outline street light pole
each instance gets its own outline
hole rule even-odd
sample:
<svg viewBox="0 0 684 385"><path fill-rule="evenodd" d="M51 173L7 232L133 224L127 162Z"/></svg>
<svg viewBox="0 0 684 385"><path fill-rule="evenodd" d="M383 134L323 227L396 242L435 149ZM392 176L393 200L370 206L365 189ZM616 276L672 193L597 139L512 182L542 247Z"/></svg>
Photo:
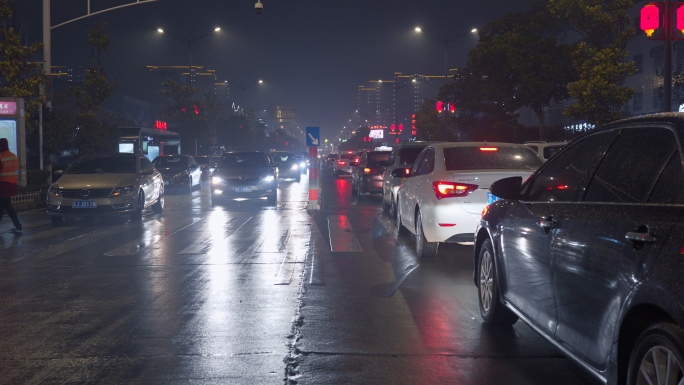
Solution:
<svg viewBox="0 0 684 385"><path fill-rule="evenodd" d="M244 110L245 98L245 91L250 88L259 84L263 84L263 80L258 80L258 81L254 83L244 87L237 84L233 82L228 82L229 87L230 86L234 86L233 85L239 89L242 90L242 100L243 108Z"/></svg>
<svg viewBox="0 0 684 385"><path fill-rule="evenodd" d="M53 26L51 24L51 0L43 0L42 4L43 40L43 72L47 81L51 83L51 30L58 27L95 15L114 10L134 5L138 5L144 3L151 3L159 0L129 0L129 3L104 9L96 12L91 12L90 0L87 0L87 14L61 23ZM39 156L40 170L43 170L43 107L41 103L39 109ZM45 83L39 89L41 100L46 97ZM51 100L48 98L44 104L51 109Z"/></svg>
<svg viewBox="0 0 684 385"><path fill-rule="evenodd" d="M190 80L191 84L194 83L193 59L192 58L192 45L199 40L214 33L218 32L222 29L219 27L217 27L212 30L205 33L197 37L194 37L189 35L185 38L176 35L166 31L162 28L158 28L157 30L159 33L168 35L182 42L187 46L188 50L189 68Z"/></svg>
<svg viewBox="0 0 684 385"><path fill-rule="evenodd" d="M477 28L473 28L468 32L461 34L451 38L440 38L422 30L422 27L415 27L415 31L418 33L423 33L441 42L444 48L444 73L445 85L449 84L448 83L448 45L454 41L466 35L471 34L477 33ZM445 116L445 140L448 141L448 121L446 113Z"/></svg>

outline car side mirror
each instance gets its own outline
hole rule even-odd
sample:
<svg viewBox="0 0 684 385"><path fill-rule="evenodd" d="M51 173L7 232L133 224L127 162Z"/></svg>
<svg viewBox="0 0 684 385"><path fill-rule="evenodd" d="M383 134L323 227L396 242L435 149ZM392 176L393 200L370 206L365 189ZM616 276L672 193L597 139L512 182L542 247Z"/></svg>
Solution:
<svg viewBox="0 0 684 385"><path fill-rule="evenodd" d="M154 174L154 169L145 169L141 171L141 174L144 175L150 175Z"/></svg>
<svg viewBox="0 0 684 385"><path fill-rule="evenodd" d="M515 176L498 180L491 184L489 189L492 194L500 198L505 199L518 199L520 196L520 191L522 184L523 180L521 176Z"/></svg>
<svg viewBox="0 0 684 385"><path fill-rule="evenodd" d="M391 173L392 177L403 178L410 177L411 175L411 168L406 168L398 167L400 168L395 168Z"/></svg>

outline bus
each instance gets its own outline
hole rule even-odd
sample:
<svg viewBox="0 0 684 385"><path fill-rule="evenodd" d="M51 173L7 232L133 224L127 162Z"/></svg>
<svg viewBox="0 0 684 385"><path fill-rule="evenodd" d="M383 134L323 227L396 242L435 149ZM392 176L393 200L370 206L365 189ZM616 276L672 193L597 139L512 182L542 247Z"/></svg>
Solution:
<svg viewBox="0 0 684 385"><path fill-rule="evenodd" d="M175 132L152 128L140 127L127 127L123 128L119 128L119 135L117 152L122 153L137 153L145 156L152 161L159 155L167 155L180 154L181 148L180 134Z"/></svg>

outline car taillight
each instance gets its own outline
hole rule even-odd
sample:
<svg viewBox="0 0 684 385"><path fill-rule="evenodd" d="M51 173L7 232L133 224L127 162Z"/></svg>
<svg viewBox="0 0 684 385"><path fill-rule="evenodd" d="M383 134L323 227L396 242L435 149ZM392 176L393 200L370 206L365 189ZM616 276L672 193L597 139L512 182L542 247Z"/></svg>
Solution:
<svg viewBox="0 0 684 385"><path fill-rule="evenodd" d="M363 169L363 173L366 174L371 174L378 173L378 169L376 169L372 168L366 167Z"/></svg>
<svg viewBox="0 0 684 385"><path fill-rule="evenodd" d="M498 151L498 148L494 147L479 147L480 151L485 151L489 152Z"/></svg>
<svg viewBox="0 0 684 385"><path fill-rule="evenodd" d="M345 166L346 164L346 162L344 161L339 161L336 163L340 166Z"/></svg>
<svg viewBox="0 0 684 385"><path fill-rule="evenodd" d="M452 197L462 197L466 196L478 188L478 185L467 184L442 181L434 181L433 184L433 188L437 199L440 199Z"/></svg>

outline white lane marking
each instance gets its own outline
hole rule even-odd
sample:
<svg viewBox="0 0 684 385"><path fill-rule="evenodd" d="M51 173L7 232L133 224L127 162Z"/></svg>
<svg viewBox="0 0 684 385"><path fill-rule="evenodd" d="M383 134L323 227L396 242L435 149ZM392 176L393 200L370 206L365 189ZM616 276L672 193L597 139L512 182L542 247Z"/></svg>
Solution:
<svg viewBox="0 0 684 385"><path fill-rule="evenodd" d="M346 215L329 215L327 218L329 231L331 251L336 252L362 252L363 250L360 245L357 238L354 233L350 223Z"/></svg>

